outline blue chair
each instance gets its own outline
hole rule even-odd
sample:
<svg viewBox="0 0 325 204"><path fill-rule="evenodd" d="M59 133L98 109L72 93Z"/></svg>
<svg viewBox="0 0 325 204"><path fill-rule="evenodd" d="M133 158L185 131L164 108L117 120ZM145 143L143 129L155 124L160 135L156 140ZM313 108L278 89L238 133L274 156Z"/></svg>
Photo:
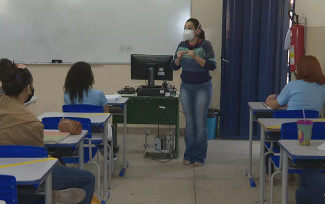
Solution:
<svg viewBox="0 0 325 204"><path fill-rule="evenodd" d="M102 106L87 104L67 104L62 106L62 111L65 112L71 112L88 113L104 113L103 107ZM92 132L102 132L103 130L104 125L91 125L92 129ZM97 145L98 144L102 144L102 138L97 138L99 137L94 138L93 136L92 143L93 144Z"/></svg>
<svg viewBox="0 0 325 204"><path fill-rule="evenodd" d="M304 110L305 114L304 112L303 114L303 110L279 110L273 112L273 118L304 118L304 114L306 118L319 118L319 112L314 110ZM275 152L279 152L279 150L278 148L274 148L274 140L276 140L280 137L279 133L273 133L267 132L266 134L271 137L271 141L265 143L265 146L268 151L265 155L266 156Z"/></svg>
<svg viewBox="0 0 325 204"><path fill-rule="evenodd" d="M8 204L18 204L17 189L16 179L14 176L8 175L0 175L0 201L4 201Z"/></svg>
<svg viewBox="0 0 325 204"><path fill-rule="evenodd" d="M86 118L76 117L66 117L64 118L69 119L77 121L81 123L82 124L82 128L83 130L87 130L88 132L87 138L85 138L85 140L89 141L84 143L88 144L88 147L84 147L85 152L84 157L84 163L87 163L93 159L96 154L98 150L96 147L92 146L91 137L92 139L91 123L90 119ZM63 117L44 117L42 120L43 126L44 124L44 129L58 129L58 125L60 121ZM69 163L79 163L79 162L78 158L73 159L69 157L62 157L64 161L64 162ZM86 152L90 152L87 155Z"/></svg>
<svg viewBox="0 0 325 204"><path fill-rule="evenodd" d="M296 122L292 122L290 123L286 123L282 124L281 129L281 134L280 139L284 139L295 140L298 142L298 137L297 124ZM280 156L277 152L269 158L269 173L271 169L271 164L273 164L276 170L271 176L270 179L270 204L274 203L273 202L273 192L274 176L277 174L283 172L280 168ZM314 122L313 126L311 139L318 140L325 140L325 122ZM289 173L300 174L302 173L302 170L293 167L289 168Z"/></svg>
<svg viewBox="0 0 325 204"><path fill-rule="evenodd" d="M65 112L70 112L89 113L104 113L104 110L102 106L87 104L67 104L62 106L62 111ZM92 131L95 132L96 132L95 137L93 134L92 140L92 144L97 145L98 148L102 147L103 143L102 135L97 133L102 133L103 131L104 125L92 125ZM111 149L111 145L109 145L108 148ZM112 130L114 130L114 127L112 127Z"/></svg>
<svg viewBox="0 0 325 204"><path fill-rule="evenodd" d="M44 147L31 146L19 145L1 145L0 148L0 157L3 158L18 158L39 157L48 157L48 153L46 148Z"/></svg>
<svg viewBox="0 0 325 204"><path fill-rule="evenodd" d="M85 141L87 140L88 142L83 142L87 144L87 146L83 147L84 149L84 163L90 163L94 164L97 168L97 179L98 189L100 189L100 168L98 164L98 156L97 151L98 153L98 148L92 144L92 137L91 122L89 118L75 117L65 117L63 118L74 120L79 122L82 124L82 128L83 130L87 130L88 132L87 138L85 138ZM44 124L44 129L58 129L58 125L60 121L63 117L44 117L42 120L43 126ZM77 156L61 156L62 160L67 164L78 164L79 162L79 157ZM94 162L93 159L97 154L97 162Z"/></svg>
<svg viewBox="0 0 325 204"><path fill-rule="evenodd" d="M304 118L303 110L278 110L273 112L273 117L276 118ZM307 118L319 118L319 112L314 110L304 110L306 119Z"/></svg>
<svg viewBox="0 0 325 204"><path fill-rule="evenodd" d="M89 113L104 113L104 110L102 106L87 104L67 104L62 106L62 111L65 112L70 112ZM92 144L96 145L97 147L98 148L100 149L104 146L102 136L103 133L104 125L93 125L91 126L93 134L95 132L92 137ZM113 150L113 142L110 143L112 144L108 143L108 149L110 152L112 148ZM113 162L109 164L112 164L110 168L113 168ZM110 155L110 159L112 162L112 155ZM108 140L110 140L110 135L108 135Z"/></svg>
<svg viewBox="0 0 325 204"><path fill-rule="evenodd" d="M74 112L95 113L103 113L104 111L102 106L86 104L67 104L62 106L62 111L65 112Z"/></svg>

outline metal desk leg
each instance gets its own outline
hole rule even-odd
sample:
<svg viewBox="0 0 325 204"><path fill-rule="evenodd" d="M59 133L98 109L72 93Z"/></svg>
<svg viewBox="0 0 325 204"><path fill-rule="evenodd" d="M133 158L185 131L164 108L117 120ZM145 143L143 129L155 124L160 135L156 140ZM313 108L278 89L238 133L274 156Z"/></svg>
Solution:
<svg viewBox="0 0 325 204"><path fill-rule="evenodd" d="M259 204L263 204L265 199L264 197L265 187L265 161L264 152L265 134L264 130L261 126L260 137L260 179L259 177L260 183L260 199Z"/></svg>
<svg viewBox="0 0 325 204"><path fill-rule="evenodd" d="M256 185L254 179L252 177L252 142L253 138L252 134L253 130L253 113L252 109L250 109L250 113L249 126L249 168L246 172L247 177L248 176L250 183L251 187L255 187Z"/></svg>
<svg viewBox="0 0 325 204"><path fill-rule="evenodd" d="M103 142L104 146L103 159L103 191L103 195L102 199L105 199L106 201L108 191L107 176L108 175L107 170L107 161L108 141L108 121L105 121L104 128ZM111 174L109 174L109 178L110 178Z"/></svg>
<svg viewBox="0 0 325 204"><path fill-rule="evenodd" d="M121 170L120 171L119 176L122 177L123 177L129 164L128 163L127 159L126 158L127 144L126 140L127 130L127 103L124 104L123 113L123 123L124 121L123 126L123 166Z"/></svg>
<svg viewBox="0 0 325 204"><path fill-rule="evenodd" d="M84 169L84 150L83 146L84 140L81 140L79 144L78 150L79 162L79 167L80 169Z"/></svg>
<svg viewBox="0 0 325 204"><path fill-rule="evenodd" d="M51 171L46 179L45 184L45 203L48 204L52 204L52 173Z"/></svg>
<svg viewBox="0 0 325 204"><path fill-rule="evenodd" d="M288 158L287 154L283 151L282 150L280 158L281 157L283 167L282 172L282 204L287 204L287 200L288 186Z"/></svg>

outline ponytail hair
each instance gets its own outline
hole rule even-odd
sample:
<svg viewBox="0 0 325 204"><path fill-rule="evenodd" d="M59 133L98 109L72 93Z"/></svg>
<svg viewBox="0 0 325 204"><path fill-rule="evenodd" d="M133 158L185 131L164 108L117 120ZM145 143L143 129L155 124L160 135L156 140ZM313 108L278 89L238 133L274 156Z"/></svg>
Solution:
<svg viewBox="0 0 325 204"><path fill-rule="evenodd" d="M16 64L11 61L10 60L6 58L2 58L1 60L0 58L0 81L2 82L7 78L8 74L9 71L14 68L17 68Z"/></svg>
<svg viewBox="0 0 325 204"><path fill-rule="evenodd" d="M200 29L200 32L198 36L199 39L205 40L205 34L204 30L203 30L201 25L199 21L195 18L191 18L186 21L187 22L192 22L195 28L196 29Z"/></svg>

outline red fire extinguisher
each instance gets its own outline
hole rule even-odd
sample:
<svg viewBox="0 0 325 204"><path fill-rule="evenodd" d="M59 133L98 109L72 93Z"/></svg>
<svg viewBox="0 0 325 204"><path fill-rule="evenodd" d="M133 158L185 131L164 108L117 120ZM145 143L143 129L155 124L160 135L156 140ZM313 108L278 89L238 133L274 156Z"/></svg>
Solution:
<svg viewBox="0 0 325 204"><path fill-rule="evenodd" d="M304 40L304 26L299 24L294 24L290 29L290 36L291 40L290 45L290 71L293 72L296 70L297 60L300 58L305 55Z"/></svg>

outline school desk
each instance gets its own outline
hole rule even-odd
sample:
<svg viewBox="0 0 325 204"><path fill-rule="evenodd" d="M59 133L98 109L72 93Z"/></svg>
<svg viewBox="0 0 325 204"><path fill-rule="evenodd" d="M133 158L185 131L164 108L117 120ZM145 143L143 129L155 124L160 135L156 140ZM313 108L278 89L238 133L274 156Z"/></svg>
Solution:
<svg viewBox="0 0 325 204"><path fill-rule="evenodd" d="M113 117L119 115L119 116L123 116L123 165L120 171L119 176L123 177L129 164L126 158L127 146L127 107L128 102L129 98L127 97L120 97L118 101L114 102L109 102L109 105L119 106L123 109L123 113L112 113ZM114 138L115 143L114 146L116 146L117 145L116 140L117 142L117 138ZM116 128L118 127L116 126L115 126Z"/></svg>
<svg viewBox="0 0 325 204"><path fill-rule="evenodd" d="M249 121L249 168L246 172L247 177L248 176L250 183L251 187L255 187L256 186L255 182L252 177L252 151L253 131L253 123L255 120L256 122L258 118L272 118L273 116L273 112L274 110L267 107L264 103L265 102L248 102L249 110L250 110Z"/></svg>
<svg viewBox="0 0 325 204"><path fill-rule="evenodd" d="M259 204L262 204L265 199L264 197L265 185L265 163L264 148L265 138L266 132L280 132L281 130L281 126L283 123L296 122L297 120L301 120L301 118L261 118L256 121L261 125L260 132L260 170L259 174L260 186L260 199ZM322 120L323 119L315 118L308 118L311 120L318 121Z"/></svg>
<svg viewBox="0 0 325 204"><path fill-rule="evenodd" d="M280 150L280 156L283 169L282 172L282 204L287 204L288 182L288 160L325 160L325 151L318 150L317 148L320 144L324 143L324 140L311 140L310 146L300 146L298 140L279 140Z"/></svg>
<svg viewBox="0 0 325 204"><path fill-rule="evenodd" d="M54 167L58 161L56 158L0 158L0 174L9 175L16 177L17 185L39 185L45 181L45 204L52 204L52 171Z"/></svg>
<svg viewBox="0 0 325 204"><path fill-rule="evenodd" d="M63 147L78 147L79 164L79 168L83 169L84 163L84 158L83 140L87 135L88 131L86 130L82 130L81 134L77 135L70 135L61 141L57 143L49 143L51 142L46 143L46 142L44 143L45 147L58 147L56 148ZM61 132L58 130L54 130L44 129L44 131L57 132Z"/></svg>
<svg viewBox="0 0 325 204"><path fill-rule="evenodd" d="M114 162L109 162L109 169L108 167L109 172L107 172L107 160L108 138L108 120L112 114L108 113L83 113L63 112L46 112L38 116L38 118L41 122L43 117L79 117L88 118L91 120L91 124L94 125L103 125L104 123L103 142L104 146L103 155L103 178L104 182L103 183L103 187L104 191L103 192L102 199L106 199L108 196L108 192L109 186L111 182L112 168L112 163ZM110 151L110 161L112 161L112 151ZM108 174L108 178L109 182L107 182L107 176Z"/></svg>

